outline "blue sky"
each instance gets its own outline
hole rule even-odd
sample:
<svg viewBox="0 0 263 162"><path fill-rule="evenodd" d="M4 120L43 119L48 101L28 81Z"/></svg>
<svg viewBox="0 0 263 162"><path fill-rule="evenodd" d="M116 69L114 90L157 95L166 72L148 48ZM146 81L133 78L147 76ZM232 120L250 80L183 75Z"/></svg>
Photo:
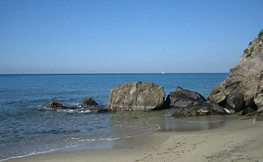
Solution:
<svg viewBox="0 0 263 162"><path fill-rule="evenodd" d="M151 73L168 72L172 73L221 72L228 72L230 68L238 63L243 51L263 27L262 7L263 0L191 0L180 1L172 0L73 0L0 0L0 74L25 73Z"/></svg>

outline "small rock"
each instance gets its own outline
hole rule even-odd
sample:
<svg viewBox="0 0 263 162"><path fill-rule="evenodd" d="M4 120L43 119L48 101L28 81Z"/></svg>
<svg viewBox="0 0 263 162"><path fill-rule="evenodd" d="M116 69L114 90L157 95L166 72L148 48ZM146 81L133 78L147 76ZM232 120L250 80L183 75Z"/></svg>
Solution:
<svg viewBox="0 0 263 162"><path fill-rule="evenodd" d="M110 110L106 108L107 109L99 108L93 108L89 110L95 113L105 113L110 111Z"/></svg>
<svg viewBox="0 0 263 162"><path fill-rule="evenodd" d="M238 112L244 109L244 96L240 93L231 93L227 95L226 100L226 105L227 103L226 107L230 109L235 110L235 112Z"/></svg>
<svg viewBox="0 0 263 162"><path fill-rule="evenodd" d="M46 106L49 108L62 109L67 109L67 107L62 105L62 104L59 103L55 101L53 101Z"/></svg>
<svg viewBox="0 0 263 162"><path fill-rule="evenodd" d="M93 99L89 97L90 98L84 98L83 101L84 105L87 106L91 107L95 107L99 104L93 100Z"/></svg>
<svg viewBox="0 0 263 162"><path fill-rule="evenodd" d="M249 107L245 109L239 112L241 112L241 115L246 115L253 114L255 111L253 108Z"/></svg>
<svg viewBox="0 0 263 162"><path fill-rule="evenodd" d="M226 112L220 105L213 101L209 101L209 100L205 103L208 104L212 107L210 108L219 115L225 115L229 113L226 113Z"/></svg>
<svg viewBox="0 0 263 162"><path fill-rule="evenodd" d="M263 121L263 113L259 113L255 116L256 120L261 121Z"/></svg>

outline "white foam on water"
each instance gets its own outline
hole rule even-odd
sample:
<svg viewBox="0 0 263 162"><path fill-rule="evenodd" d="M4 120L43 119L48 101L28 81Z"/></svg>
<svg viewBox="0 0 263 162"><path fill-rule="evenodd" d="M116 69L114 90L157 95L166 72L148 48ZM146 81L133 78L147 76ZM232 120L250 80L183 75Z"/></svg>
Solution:
<svg viewBox="0 0 263 162"><path fill-rule="evenodd" d="M153 130L149 132L146 132L142 134L132 136L118 137L108 138L92 139L88 139L76 137L72 137L69 139L75 140L79 141L77 142L89 142L89 144L94 142L107 141L112 141L120 139L126 139L130 138L137 137L149 134L161 128L159 127L155 130ZM38 152L34 151L25 155L23 155L11 157L4 159L0 159L0 162L2 161L6 161L7 160L21 158L30 156L34 155L47 154L53 152L62 150L70 148L78 147L84 144L82 143L82 144L67 146L66 146L62 148L51 149L46 151L40 151Z"/></svg>
<svg viewBox="0 0 263 162"><path fill-rule="evenodd" d="M43 107L43 109L48 110L56 110L57 112L72 113L89 113L93 112L89 109L80 108L74 109L69 109L71 108L67 109L57 109L53 108Z"/></svg>
<svg viewBox="0 0 263 162"><path fill-rule="evenodd" d="M52 152L61 150L69 148L72 148L80 146L81 145L72 145L70 146L66 146L62 148L51 149L46 151L40 151L38 152L34 151L25 155L23 155L11 157L4 159L0 159L0 162L2 161L6 161L7 160L21 158L30 156L34 155L47 154ZM87 141L91 143L97 141L94 139L86 139L82 141L88 142ZM75 139L79 140L80 139L76 138ZM73 136L72 139L74 139L74 138ZM80 141L81 143L81 140Z"/></svg>

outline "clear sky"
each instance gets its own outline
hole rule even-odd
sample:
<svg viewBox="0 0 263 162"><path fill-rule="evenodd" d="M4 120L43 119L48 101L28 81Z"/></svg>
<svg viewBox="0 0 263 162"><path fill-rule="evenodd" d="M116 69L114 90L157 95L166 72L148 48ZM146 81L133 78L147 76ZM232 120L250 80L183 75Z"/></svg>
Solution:
<svg viewBox="0 0 263 162"><path fill-rule="evenodd" d="M221 72L228 72L229 68L237 64L244 50L263 28L263 0L161 0L0 0L0 74L13 73L137 73L151 73L168 72L172 73Z"/></svg>

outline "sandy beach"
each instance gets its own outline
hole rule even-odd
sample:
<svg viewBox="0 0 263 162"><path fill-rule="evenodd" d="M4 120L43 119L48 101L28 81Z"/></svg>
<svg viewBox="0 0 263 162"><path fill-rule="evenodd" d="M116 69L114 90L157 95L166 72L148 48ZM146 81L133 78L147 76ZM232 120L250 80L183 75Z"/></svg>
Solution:
<svg viewBox="0 0 263 162"><path fill-rule="evenodd" d="M21 158L7 160L12 162L21 161L54 161L58 162L73 161L115 161L125 162L132 161L210 161L263 161L263 147L262 149L263 141L263 121L257 121L253 122L253 119L236 118L232 119L227 120L224 126L216 129L212 129L204 131L180 132L158 132L151 135L147 135L136 141L138 142L148 140L149 142L140 146L131 146L127 148L119 148L103 150L99 149L95 150L77 151L73 152L55 153L31 156Z"/></svg>

